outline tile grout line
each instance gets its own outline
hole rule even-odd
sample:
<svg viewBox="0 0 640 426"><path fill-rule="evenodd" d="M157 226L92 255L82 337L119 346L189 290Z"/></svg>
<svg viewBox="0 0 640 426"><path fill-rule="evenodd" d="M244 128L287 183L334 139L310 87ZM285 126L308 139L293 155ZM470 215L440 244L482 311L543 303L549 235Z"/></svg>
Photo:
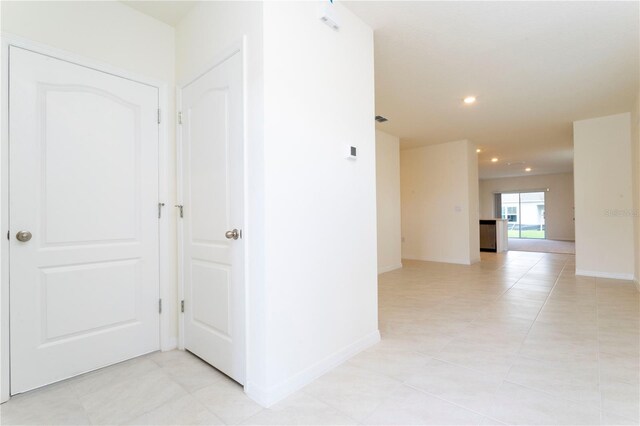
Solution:
<svg viewBox="0 0 640 426"><path fill-rule="evenodd" d="M502 423L502 421L490 415L486 415L468 407L463 406L457 403L441 397L409 384L403 382L404 385L420 392L456 406L460 408L477 414L484 418L487 418ZM528 329L523 340L515 354L518 354L531 329L535 323L540 313L544 307L564 270L569 259L566 259L563 264L562 268L556 277L554 284L548 294L534 319ZM512 363L507 372L501 380L501 384L496 388L496 392L501 387L504 382L511 383L529 390L542 393L550 396L554 396L545 392L516 383L505 380L513 365ZM507 289L495 300L500 298L513 287L547 256L543 255L521 276ZM472 368L467 367L448 361L439 359L437 356L431 356L431 358L450 365L468 370L475 373L480 373L486 376L486 373L478 371ZM505 268L503 264L499 269ZM477 318L470 322L473 323ZM572 403L574 401L567 401Z"/></svg>
<svg viewBox="0 0 640 426"><path fill-rule="evenodd" d="M464 406L458 403L444 398L438 395L429 392L406 383L402 384L412 389L424 394L435 398L446 403L453 405L459 408L476 414L484 418L487 418L496 421L500 423L504 423L503 421L496 418L490 415L484 414L479 412L474 409ZM459 365L452 364L457 367Z"/></svg>
<svg viewBox="0 0 640 426"><path fill-rule="evenodd" d="M577 401L573 401L568 399L564 397L560 397L543 390L532 388L528 386L515 382L511 381L506 378L510 372L513 366L513 364L509 369L503 381L509 383L517 385L530 390L542 393L554 398L559 398L565 401L580 405L582 403ZM527 334L528 335L533 327L537 321L539 315L542 310L547 303L565 269L568 262L568 258L563 265L563 267L558 275L556 280L552 288L535 318ZM600 403L599 413L599 417L602 422L602 404ZM520 357L520 351L524 343L526 336L517 353ZM538 361L538 359L534 357L529 357L525 356L525 358L533 359ZM598 353L598 370L600 370L599 355Z"/></svg>
<svg viewBox="0 0 640 426"><path fill-rule="evenodd" d="M331 403L304 390L304 388L299 391L302 392L306 395L311 397L329 406L337 411L342 414L355 421L357 424L362 425L363 423L334 405ZM398 382L398 388L405 384L401 381L379 372L373 372L367 369L359 367L354 365L350 365L350 367L364 372L370 374L376 374L388 379L392 379L393 381ZM374 409L365 416L365 418L369 417L373 413L386 401L390 394L380 399L382 399L380 403L376 404ZM348 359L345 363L341 364L341 366L348 364ZM330 370L327 374L331 373Z"/></svg>
<svg viewBox="0 0 640 426"><path fill-rule="evenodd" d="M565 260L562 268L556 277L554 284L549 292L542 305L539 309L536 315L528 329L526 333L524 338L519 346L517 351L515 352L519 357L523 346L530 333L532 329L536 323L540 314L546 305L551 295L555 289L560 277L565 269L567 264L568 260ZM505 376L505 379L510 374L513 365L511 365Z"/></svg>
<svg viewBox="0 0 640 426"><path fill-rule="evenodd" d="M496 297L492 302L496 302L500 299L528 274L532 269L539 264L545 256L543 255L530 267L527 270L524 274L523 274L510 286ZM468 323L468 327L480 318L481 317L476 317ZM545 303L543 303L538 312L541 310ZM528 330L523 340L525 339L528 334ZM503 264L499 269L505 268ZM533 320L531 328L536 319ZM564 269L564 263L563 265L563 271ZM550 290L549 294L552 292ZM557 278L556 281L557 283ZM554 285L555 287L555 282ZM536 317L537 319L537 314Z"/></svg>
<svg viewBox="0 0 640 426"><path fill-rule="evenodd" d="M535 262L530 268L528 268L526 272L522 275L508 288L499 295L496 299L497 300L501 298L502 297L527 275L535 266L537 266L544 257L543 255L542 257ZM503 269L506 265L502 265L499 269Z"/></svg>
<svg viewBox="0 0 640 426"><path fill-rule="evenodd" d="M600 422L602 425L603 419L603 406L602 381L601 367L600 356L600 338L599 315L598 290L598 282L596 277L594 280L595 301L596 311L596 329L597 351L598 378L599 403L600 407Z"/></svg>
<svg viewBox="0 0 640 426"><path fill-rule="evenodd" d="M113 367L134 361L139 361L145 358L147 359L156 366L156 370L151 370L140 373L140 377L143 377L155 371L161 372L163 374L173 381L171 377L163 371L161 366L154 360L147 356L150 354L146 354L127 360L86 373L87 375L92 373L101 371L106 372L108 368ZM97 426L103 425L105 423L94 423L85 404L80 397L76 394L79 402L86 414L91 424ZM163 405L163 403L158 406L143 412L136 416L128 418L119 423L122 424L131 421L156 409ZM90 395L100 391L100 389L96 389L86 395ZM80 374L80 376L72 377L71 380L85 376ZM75 394L75 389L72 384L72 388ZM128 378L124 381L131 379L132 378Z"/></svg>
<svg viewBox="0 0 640 426"><path fill-rule="evenodd" d="M505 378L501 379L498 388L505 382L534 392L543 394L551 398L560 399L566 402L576 405L581 405L583 402L572 400L547 392L547 391L535 388L516 382L509 380ZM486 417L490 417L472 409L459 404L455 402L431 393L427 391L410 384L403 382L403 384L421 392L438 398L442 400L482 415ZM464 366L450 361L433 358L439 361L450 365L460 369L467 370L473 373L488 376L492 375L466 366Z"/></svg>
<svg viewBox="0 0 640 426"><path fill-rule="evenodd" d="M519 355L521 349L528 335L535 324L541 312L547 303L566 267L570 258L566 258L563 263L562 267L555 277L554 283L528 329L523 340L515 354ZM423 390L412 385L403 382L403 385L425 394L433 397L462 409L472 412L484 418L487 418L502 423L502 421L490 415L483 414L477 411ZM541 390L510 381L506 379L514 364L512 364L499 385L496 390L500 388L505 382L516 385L531 391L540 393L552 398L557 398L557 396ZM546 257L545 253L523 274L508 288L495 299L499 299L511 289ZM431 358L450 365L486 375L486 373L480 372L474 369L459 365L458 364L437 358L437 355L430 355ZM562 397L561 399L576 405L580 405L579 402L572 401ZM478 318L475 318L469 322L472 323ZM503 265L498 269L504 269Z"/></svg>
<svg viewBox="0 0 640 426"><path fill-rule="evenodd" d="M564 263L562 268L558 274L554 283L544 302L538 311L537 315L532 322L521 344L516 353L517 356L521 356L520 352L531 330L536 323L540 314L546 305L557 285L559 280L566 268L569 259L566 259ZM517 385L529 390L542 393L554 398L560 398L556 395L554 395L542 390L531 388L527 386L508 380L507 378L513 367L513 363L509 368L505 376L504 375L503 383L505 382ZM599 417L602 422L602 410L600 405L599 413ZM581 404L578 402L570 401L565 398L560 399L576 404Z"/></svg>

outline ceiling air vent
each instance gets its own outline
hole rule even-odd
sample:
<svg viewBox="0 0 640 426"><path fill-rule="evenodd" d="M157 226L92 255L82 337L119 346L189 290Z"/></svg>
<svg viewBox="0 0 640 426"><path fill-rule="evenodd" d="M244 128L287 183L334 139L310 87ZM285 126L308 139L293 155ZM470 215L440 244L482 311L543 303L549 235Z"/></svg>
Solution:
<svg viewBox="0 0 640 426"><path fill-rule="evenodd" d="M382 116L378 115L376 117L375 115L375 120L380 123L384 123L384 122L388 121L388 119Z"/></svg>

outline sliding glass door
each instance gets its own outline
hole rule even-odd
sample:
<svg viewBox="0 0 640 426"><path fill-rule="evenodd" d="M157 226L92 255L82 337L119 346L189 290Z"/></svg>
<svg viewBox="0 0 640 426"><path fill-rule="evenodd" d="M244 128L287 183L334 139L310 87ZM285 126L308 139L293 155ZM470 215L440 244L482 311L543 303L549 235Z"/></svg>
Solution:
<svg viewBox="0 0 640 426"><path fill-rule="evenodd" d="M508 220L508 234L509 238L522 238L545 239L545 192L527 192L501 193L501 217Z"/></svg>

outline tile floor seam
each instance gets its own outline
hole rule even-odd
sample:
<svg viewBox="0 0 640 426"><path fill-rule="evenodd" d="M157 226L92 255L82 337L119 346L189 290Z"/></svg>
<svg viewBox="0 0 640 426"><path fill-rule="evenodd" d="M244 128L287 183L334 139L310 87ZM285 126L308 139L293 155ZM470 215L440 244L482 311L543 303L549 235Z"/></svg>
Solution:
<svg viewBox="0 0 640 426"><path fill-rule="evenodd" d="M119 425L123 425L147 414L159 408L166 404L177 400L189 394L189 393L167 373L163 371L161 365L159 368L159 372L166 376L169 380L178 386L185 391L185 395L183 395L175 399L171 399L167 400L156 406L124 420L117 423ZM78 398L83 409L87 412L87 416L92 425L97 426L102 426L109 425L109 423L94 423L89 415L87 409L82 401ZM144 376L149 373L148 372L141 375ZM151 361L155 363L152 359ZM98 391L94 391L94 393Z"/></svg>
<svg viewBox="0 0 640 426"><path fill-rule="evenodd" d="M535 388L503 378L500 384L496 389L496 392L505 383L509 383L526 389L534 392L541 393L552 398L559 399L572 404L580 405L580 402L563 398L543 390ZM436 395L404 382L402 383L407 386L433 396L437 397L442 400L453 404L487 417L487 415L478 412L470 408L463 406L445 398ZM491 375L477 370L448 361L439 359L437 360L456 367L476 373L480 373L485 376L491 376ZM599 413L603 411L598 408Z"/></svg>
<svg viewBox="0 0 640 426"><path fill-rule="evenodd" d="M190 393L189 395L191 395L197 402L199 404L209 413L211 414L223 424L228 425L229 424L224 421L223 421L221 417L211 409Z"/></svg>
<svg viewBox="0 0 640 426"><path fill-rule="evenodd" d="M410 384L405 383L404 385L410 388L427 395L447 403L455 406L466 411L468 411L478 415L484 418L487 418L496 421L500 423L504 423L503 421L489 415L481 413L473 409L460 404L442 397L436 394L431 393L420 388L414 386Z"/></svg>
<svg viewBox="0 0 640 426"><path fill-rule="evenodd" d="M535 264L534 264L524 273L509 287L500 294L496 299L497 300L501 298L528 274L542 259L541 257ZM500 269L501 269L505 268L505 264L499 268Z"/></svg>
<svg viewBox="0 0 640 426"><path fill-rule="evenodd" d="M601 410L602 415L607 414L616 415L614 416L619 417L630 422L633 422L633 424L639 424L638 420L632 419L624 415L613 413L610 411L605 410ZM603 421L604 420L601 420L601 425Z"/></svg>
<svg viewBox="0 0 640 426"><path fill-rule="evenodd" d="M323 401L319 398L313 395L306 393L306 395L313 399L317 401L325 404L329 406L335 410L342 415L343 415L352 420L356 423L360 425L363 423L352 417L352 416L338 408L328 403Z"/></svg>
<svg viewBox="0 0 640 426"><path fill-rule="evenodd" d="M251 415L248 417L234 424L238 425L245 424L245 425L253 418L257 416L266 411L269 411L269 408L265 407L262 407L262 409L256 413ZM225 422L220 419L222 424L229 426L231 426L231 424ZM210 412L215 415L215 413L206 407L209 412ZM258 423L254 423L255 426ZM219 418L217 415L215 417ZM251 424L253 423L248 423Z"/></svg>
<svg viewBox="0 0 640 426"><path fill-rule="evenodd" d="M81 398L76 395L78 401L83 410L87 415L87 417L91 425L100 426L105 424L103 423L95 423L92 419L87 408ZM118 424L124 424L129 421L133 420L156 409L157 408L162 405L161 403L158 407L154 407L137 415L136 415L116 423ZM97 389L95 390L84 395L91 395L100 391L102 389ZM142 374L143 377L145 375L149 372ZM71 390L75 392L74 388ZM108 367L102 367L105 368L110 368ZM173 381L170 377L168 378Z"/></svg>
<svg viewBox="0 0 640 426"><path fill-rule="evenodd" d="M187 395L190 396L209 413L211 414L223 424L227 425L227 423L223 421L221 417L201 401L195 397L194 393L210 385L206 385L192 390L187 389L186 387L174 379L169 375L171 380L183 389L187 394L174 400L175 401L180 400L178 399L183 398ZM191 353L185 350L185 352L191 354ZM199 360L201 358L195 357ZM154 410L148 411L150 412ZM215 367L210 367L213 368Z"/></svg>
<svg viewBox="0 0 640 426"><path fill-rule="evenodd" d="M537 312L537 313L531 324L528 328L524 338L516 352L519 356L526 340L531 332L539 317L540 313L544 308L556 287L560 277L565 269L568 261L566 259L563 264L562 268L556 277L554 284L551 288L545 300ZM509 368L504 378L508 377L513 367L513 363Z"/></svg>
<svg viewBox="0 0 640 426"><path fill-rule="evenodd" d="M82 409L82 411L84 414L86 418L92 426L97 426L92 420L85 406L80 399L75 393L73 389L70 390L74 393L74 396L77 402ZM0 423L1 425L1 421Z"/></svg>
<svg viewBox="0 0 640 426"><path fill-rule="evenodd" d="M478 370L472 367L471 367L456 363L456 362L443 359L434 356L433 359L456 367L461 368L477 373L484 375L489 375L484 371ZM506 380L506 373L502 379L502 380Z"/></svg>
<svg viewBox="0 0 640 426"><path fill-rule="evenodd" d="M561 396L549 392L542 389L534 388L530 386L510 380L504 379L502 383L507 383L521 387L531 391L543 394L551 398L555 399L559 399L566 402L576 405L580 405L584 403L576 400L571 400ZM603 410L598 409L599 413Z"/></svg>
<svg viewBox="0 0 640 426"><path fill-rule="evenodd" d="M312 394L311 394L303 389L299 391L305 394L305 395L313 398L329 406L340 413L341 414L346 416L351 419L356 423L359 425L363 425L362 421L360 421L354 418L350 415L334 405L328 401L327 401ZM378 404L375 409L370 412L365 418L369 417L379 406Z"/></svg>
<svg viewBox="0 0 640 426"><path fill-rule="evenodd" d="M391 396L391 394L388 395L384 397L383 397L381 401L377 404L375 404L375 408L372 410L365 416L363 418L361 421L358 421L359 424L364 424L363 422L367 419L381 407ZM399 387L403 386L401 384Z"/></svg>
<svg viewBox="0 0 640 426"><path fill-rule="evenodd" d="M600 403L600 421L601 425L603 421L603 409L604 405L602 389L602 376L601 372L600 351L600 341L599 312L598 305L599 307L598 298L598 282L596 277L595 282L595 300L596 322L596 331L597 353L598 377L599 405Z"/></svg>

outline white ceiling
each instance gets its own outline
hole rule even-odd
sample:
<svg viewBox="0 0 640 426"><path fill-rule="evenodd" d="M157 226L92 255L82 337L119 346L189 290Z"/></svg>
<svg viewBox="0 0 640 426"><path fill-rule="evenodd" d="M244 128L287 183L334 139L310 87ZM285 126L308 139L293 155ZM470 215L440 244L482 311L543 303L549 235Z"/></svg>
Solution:
<svg viewBox="0 0 640 426"><path fill-rule="evenodd" d="M143 13L174 27L198 1L175 1L153 0L122 0L123 3Z"/></svg>
<svg viewBox="0 0 640 426"><path fill-rule="evenodd" d="M523 169L528 166L533 168L532 175L572 171L572 122L576 120L629 111L638 92L639 68L639 2L451 2L351 1L344 4L375 29L376 113L387 117L390 121L376 127L400 137L402 149L469 138L483 150L479 157L481 178L506 177L526 174ZM461 99L468 95L477 95L477 104L464 107ZM489 162L494 155L501 160L497 163Z"/></svg>

